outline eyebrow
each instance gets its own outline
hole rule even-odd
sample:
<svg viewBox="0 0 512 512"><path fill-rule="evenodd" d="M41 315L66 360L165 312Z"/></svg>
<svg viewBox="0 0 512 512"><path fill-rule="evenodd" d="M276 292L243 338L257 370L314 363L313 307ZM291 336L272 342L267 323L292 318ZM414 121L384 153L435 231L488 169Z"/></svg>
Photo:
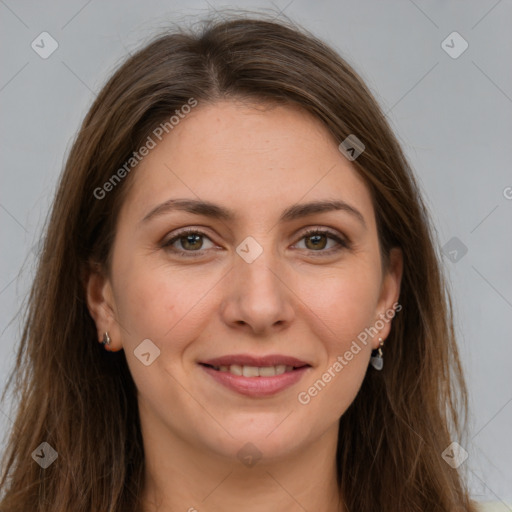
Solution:
<svg viewBox="0 0 512 512"><path fill-rule="evenodd" d="M151 219L173 211L184 211L191 213L225 221L235 221L238 217L235 212L229 209L211 202L202 200L177 198L168 200L152 209L141 221L141 224L148 222ZM366 222L359 210L347 203L341 200L323 200L293 205L283 211L278 222L288 222L318 213L333 211L343 211L355 217L366 228Z"/></svg>

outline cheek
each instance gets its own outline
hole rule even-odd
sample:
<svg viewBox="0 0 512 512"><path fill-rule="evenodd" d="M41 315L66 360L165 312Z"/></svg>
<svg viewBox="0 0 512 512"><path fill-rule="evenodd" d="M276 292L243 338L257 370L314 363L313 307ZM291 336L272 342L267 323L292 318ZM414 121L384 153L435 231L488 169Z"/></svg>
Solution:
<svg viewBox="0 0 512 512"><path fill-rule="evenodd" d="M307 383L316 403L314 407L318 407L325 411L328 407L333 419L337 418L346 410L357 394L367 370L371 349L371 340L370 329L379 317L375 309L378 299L380 276L373 267L369 266L365 269L356 270L354 266L346 273L341 271L327 279L322 290L309 295L309 306L321 318L323 327L318 334L322 339L326 354L312 381Z"/></svg>
<svg viewBox="0 0 512 512"><path fill-rule="evenodd" d="M330 328L326 333L329 341L329 353L341 353L348 349L352 341L362 332L373 325L378 318L376 307L378 303L380 276L370 264L365 269L362 264L359 269L353 266L337 273L324 280L324 286L316 287L314 292L309 292L308 301L312 310L323 320L324 324Z"/></svg>
<svg viewBox="0 0 512 512"><path fill-rule="evenodd" d="M176 307L180 305L179 294L169 294L169 283L151 278L151 274L142 272L132 272L124 281L116 299L118 306L119 321L126 331L124 335L128 336L131 344L146 338L154 339L157 344L166 331L170 330L177 321L176 316L180 314Z"/></svg>
<svg viewBox="0 0 512 512"><path fill-rule="evenodd" d="M116 288L116 302L119 322L124 328L125 341L132 349L144 339L149 338L163 351L180 352L195 335L195 330L200 331L208 312L207 308L211 291L218 279L213 278L211 272L208 276L198 272L191 281L190 274L162 264L152 265L151 262L133 259L124 268L120 268L117 281L119 284Z"/></svg>
<svg viewBox="0 0 512 512"><path fill-rule="evenodd" d="M176 285L162 268L158 271L147 266L134 264L125 275L122 285L117 291L116 301L119 305L118 312L122 335L123 347L129 368L138 389L145 399L150 401L153 394L160 397L162 393L171 394L175 400L179 394L179 386L174 386L175 382L173 376L179 374L183 351L195 334L191 329L194 324L193 319L194 303L188 294L176 289ZM140 356L149 350L151 363L146 366ZM144 352L139 348L144 340L150 340L152 344L146 343ZM186 330L188 336L183 335Z"/></svg>

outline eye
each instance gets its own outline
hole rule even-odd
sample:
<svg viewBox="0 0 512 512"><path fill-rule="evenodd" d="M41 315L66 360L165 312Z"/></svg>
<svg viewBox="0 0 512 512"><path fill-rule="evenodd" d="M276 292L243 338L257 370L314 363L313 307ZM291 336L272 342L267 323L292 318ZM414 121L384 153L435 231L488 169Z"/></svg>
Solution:
<svg viewBox="0 0 512 512"><path fill-rule="evenodd" d="M340 237L336 233L323 229L311 229L302 234L300 241L305 240L306 246L305 250L314 253L320 253L314 256L330 255L343 249L350 249L351 245L349 241ZM162 248L186 257L194 257L203 255L208 248L204 248L204 243L201 239L205 238L212 243L209 237L202 231L192 228L188 228L181 231L171 238L162 244ZM327 244L328 238L336 243L334 247L324 250ZM176 247L177 244L182 247Z"/></svg>
<svg viewBox="0 0 512 512"><path fill-rule="evenodd" d="M319 256L332 253L337 252L343 249L350 249L350 243L336 234L328 230L315 228L307 231L302 235L301 241L305 239L306 250L310 250L312 252L319 252ZM324 250L327 244L328 238L336 242L335 246L328 249L329 250Z"/></svg>
<svg viewBox="0 0 512 512"><path fill-rule="evenodd" d="M206 234L196 229L190 228L181 231L174 237L163 243L162 247L178 253L190 253L185 255L193 257L198 255L202 255L204 250L201 238L206 238L211 241ZM182 247L180 248L173 247L177 242ZM198 254L189 254L192 252Z"/></svg>

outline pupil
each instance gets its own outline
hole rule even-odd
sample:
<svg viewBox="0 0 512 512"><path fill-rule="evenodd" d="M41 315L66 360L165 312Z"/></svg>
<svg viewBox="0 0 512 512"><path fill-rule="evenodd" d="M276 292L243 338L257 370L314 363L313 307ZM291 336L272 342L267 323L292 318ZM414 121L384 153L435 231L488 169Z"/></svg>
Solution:
<svg viewBox="0 0 512 512"><path fill-rule="evenodd" d="M200 238L199 235L198 235L190 234L192 235L187 235L185 238L187 245L190 241L193 245L194 243L194 241L191 242L191 239L196 239Z"/></svg>
<svg viewBox="0 0 512 512"><path fill-rule="evenodd" d="M319 247L323 248L323 246L319 246L318 243L320 238L324 237L324 235L310 235L309 239L315 239L317 240L313 242L314 246L315 247Z"/></svg>

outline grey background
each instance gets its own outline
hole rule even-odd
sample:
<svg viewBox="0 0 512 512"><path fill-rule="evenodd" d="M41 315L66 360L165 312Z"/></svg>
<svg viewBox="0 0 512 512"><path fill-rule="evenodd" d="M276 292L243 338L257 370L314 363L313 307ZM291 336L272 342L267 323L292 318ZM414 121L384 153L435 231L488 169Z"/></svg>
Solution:
<svg viewBox="0 0 512 512"><path fill-rule="evenodd" d="M512 347L509 323L512 316L512 187L511 159L512 155L512 4L511 0L459 1L336 1L277 0L273 2L159 1L30 1L0 0L0 21L2 74L0 79L1 143L0 227L1 231L0 318L0 388L14 362L14 350L19 340L20 322L14 317L26 295L33 272L37 244L57 180L78 126L95 96L116 65L156 31L189 15L200 16L224 6L271 10L300 23L337 49L360 73L382 105L420 181L442 245L451 241L442 260L450 281L455 303L456 326L470 393L472 411L470 442L463 447L470 453L464 464L473 495L477 500L512 501L512 428ZM48 31L60 46L48 59L42 59L30 46L42 31ZM467 50L454 60L442 49L441 42L455 30L470 44ZM8 404L1 405L0 426L2 437L10 423Z"/></svg>

